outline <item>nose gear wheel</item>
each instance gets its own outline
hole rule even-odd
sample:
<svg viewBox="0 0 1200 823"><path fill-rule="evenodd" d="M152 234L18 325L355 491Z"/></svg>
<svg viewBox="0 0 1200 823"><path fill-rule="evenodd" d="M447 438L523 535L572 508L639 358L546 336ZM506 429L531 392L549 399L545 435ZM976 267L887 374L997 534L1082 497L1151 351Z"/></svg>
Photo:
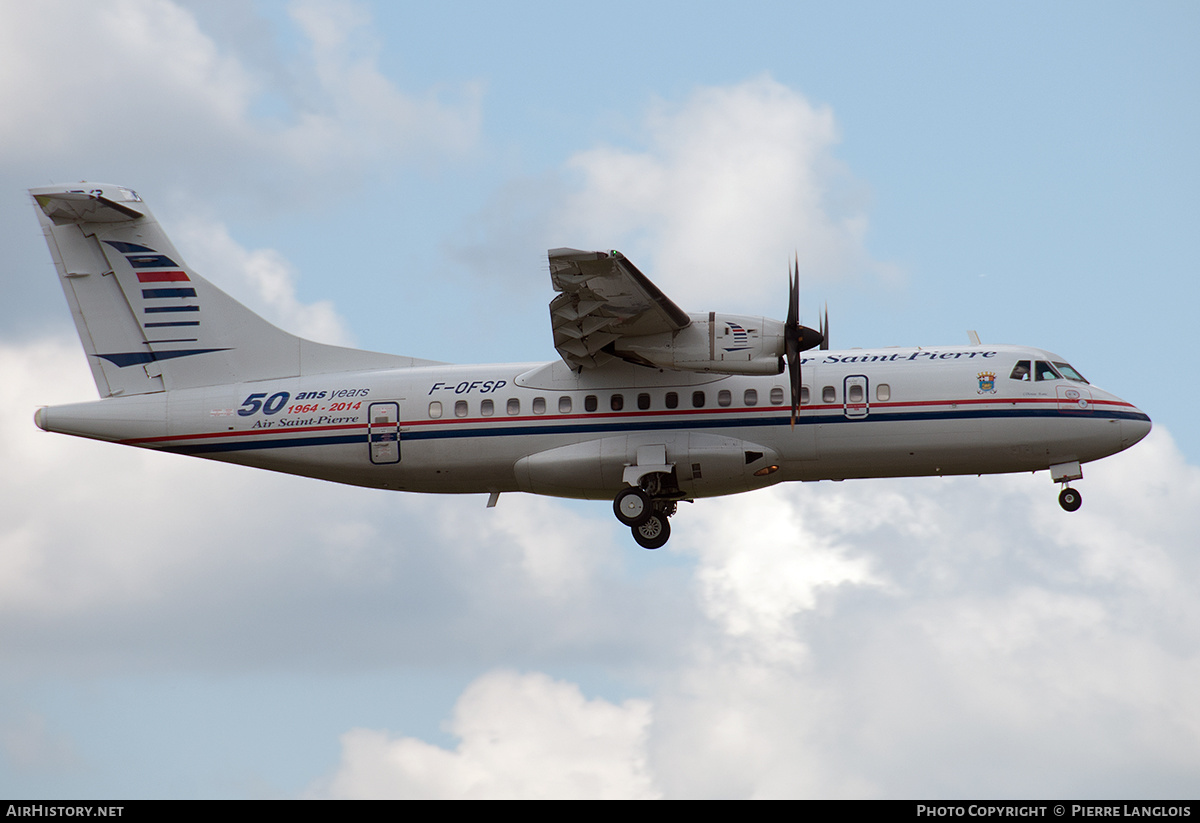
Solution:
<svg viewBox="0 0 1200 823"><path fill-rule="evenodd" d="M1069 487L1064 487L1060 493L1059 498L1059 504L1065 511L1072 512L1076 511L1082 506L1082 495L1076 490Z"/></svg>

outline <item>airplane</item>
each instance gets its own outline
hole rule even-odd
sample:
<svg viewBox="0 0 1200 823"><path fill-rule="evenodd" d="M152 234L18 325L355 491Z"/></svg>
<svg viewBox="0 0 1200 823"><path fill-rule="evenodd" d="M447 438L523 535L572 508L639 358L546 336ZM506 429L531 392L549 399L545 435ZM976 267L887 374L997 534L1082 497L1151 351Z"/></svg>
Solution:
<svg viewBox="0 0 1200 823"><path fill-rule="evenodd" d="M1127 449L1149 434L1151 418L1130 403L1089 383L1064 358L1041 349L1009 345L955 346L830 350L827 311L817 331L799 324L798 263L790 270L787 319L682 311L620 252L553 249L547 253L554 297L549 306L553 341L561 358L549 363L460 365L321 344L289 334L253 313L187 266L140 196L128 187L87 182L29 190L102 400L38 408L34 422L44 430L367 487L425 493L487 493L490 508L505 491L612 501L615 515L644 549L663 547L679 502L752 490L791 481L1049 471L1065 511L1079 510L1081 465Z"/></svg>

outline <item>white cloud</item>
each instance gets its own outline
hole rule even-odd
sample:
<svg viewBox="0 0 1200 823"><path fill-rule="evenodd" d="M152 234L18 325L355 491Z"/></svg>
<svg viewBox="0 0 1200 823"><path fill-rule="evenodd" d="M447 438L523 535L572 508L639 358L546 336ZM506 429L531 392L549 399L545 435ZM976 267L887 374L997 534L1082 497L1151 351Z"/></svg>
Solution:
<svg viewBox="0 0 1200 823"><path fill-rule="evenodd" d="M573 155L567 167L582 178L582 187L567 198L557 217L557 232L579 247L610 248L617 244L637 262L637 254L651 258L640 264L666 292L695 311L712 308L729 310L731 286L740 310L756 310L780 316L786 312L787 272L793 253L798 253L804 284L858 276L889 274L890 269L870 259L863 246L867 223L863 198L833 152L839 136L829 108L816 106L791 89L765 76L738 85L698 88L683 105L658 104L648 115L645 125L647 147L642 151L603 146Z"/></svg>
<svg viewBox="0 0 1200 823"><path fill-rule="evenodd" d="M755 494L701 502L681 513L669 551L695 557L694 597L701 610L681 657L637 676L648 685L647 784L668 797L1184 796L1196 793L1200 761L1200 611L1193 535L1200 531L1200 470L1183 462L1162 430L1129 452L1086 468L1084 510L1071 516L1061 511L1046 476L871 481L779 487ZM508 770L467 754L471 738L454 722L463 743L456 752L360 729L345 739L339 794L369 796L423 771L454 776L434 785L439 796L535 792ZM478 730L506 723L506 703L473 702ZM629 762L622 751L613 766Z"/></svg>
<svg viewBox="0 0 1200 823"><path fill-rule="evenodd" d="M797 662L804 648L793 622L797 614L815 609L820 596L840 586L872 585L877 583L867 558L847 556L846 548L806 524L808 519L792 505L795 498L790 489L776 487L755 494L705 502L704 508L697 512L680 549L698 554L700 566L696 574L700 600L708 617L726 633L754 647L757 655L775 663ZM748 523L756 524L750 534L746 527Z"/></svg>
<svg viewBox="0 0 1200 823"><path fill-rule="evenodd" d="M121 181L147 189L152 179L209 186L259 181L268 195L310 196L328 182L364 173L385 157L393 167L401 157L428 159L462 153L475 143L479 126L479 90L467 87L449 95L433 90L413 95L398 88L379 71L369 17L357 3L296 3L291 11L307 46L306 59L290 61L282 55L264 61L276 46L272 40L260 40L254 65L208 35L191 12L168 0L118 0L103 4L63 0L45 3L5 2L0 42L0 145L10 169L22 164L38 179L47 175L60 181L107 169L137 167L139 181Z"/></svg>
<svg viewBox="0 0 1200 823"><path fill-rule="evenodd" d="M668 552L694 561L690 602L667 577L632 581L617 559L643 560L601 505L586 516L559 502L514 495L487 511L482 500L383 494L42 433L32 427L32 403L77 401L93 392L77 343L51 340L0 350L0 460L3 464L0 589L6 668L125 665L252 668L307 659L318 666L451 659L487 668L511 656L598 660L644 684L642 701L584 700L576 687L541 675L488 674L462 696L450 730L462 740L453 750L361 728L345 736L342 764L319 786L330 794L777 796L1031 795L1152 796L1193 793L1200 756L1200 630L1194 533L1200 532L1200 470L1185 463L1161 429L1129 452L1086 468L1084 509L1071 516L1057 509L1054 486L1043 476L870 481L778 487L753 494L699 502L680 513Z"/></svg>
<svg viewBox="0 0 1200 823"><path fill-rule="evenodd" d="M370 16L358 3L305 1L292 4L289 12L311 43L312 70L320 95L320 102L302 113L294 127L284 133L283 145L300 161L315 168L332 158L381 159L382 153L419 153L427 156L463 153L474 144L480 123L479 107L481 92L478 86L462 89L463 102L453 107L443 102L436 88L419 97L401 92L377 67L378 43L370 33Z"/></svg>
<svg viewBox="0 0 1200 823"><path fill-rule="evenodd" d="M347 661L492 660L507 650L533 660L567 649L601 658L648 655L677 636L689 610L679 608L680 583L627 580L619 562L629 548L612 540L619 532L606 507L583 513L549 500L506 494L496 509L485 509L483 496L432 496L380 492L41 432L32 421L35 405L85 401L96 396L80 347L74 340L45 339L33 343L0 345L0 463L9 469L0 475L0 616L0 645L10 672L40 660L48 666L100 671L120 667L133 652L138 666L290 665L312 660L341 668ZM628 635L647 622L657 631L631 643ZM393 627L381 637L377 630L380 621Z"/></svg>
<svg viewBox="0 0 1200 823"><path fill-rule="evenodd" d="M45 266L47 253L30 228L27 187L87 179L129 185L150 196L158 214L178 238L210 232L188 255L200 271L221 286L221 267L233 264L265 298L255 306L292 331L326 341L344 341L348 337L328 305L300 306L291 293L287 264L271 251L239 248L220 219L236 220L239 240L282 213L289 217L280 230L303 224L303 210L319 203L364 198L364 182L387 186L380 169L424 168L471 151L479 138L481 94L474 86L405 89L381 72L371 21L359 3L306 2L293 5L294 26L265 21L251 6L205 7L198 15L172 0L118 0L101 4L77 0L25 3L0 0L4 23L0 30L0 117L0 221L22 227L6 248L13 272ZM6 328L36 329L39 315L50 311L49 291L12 276L0 314ZM204 258L208 241L230 256L211 269ZM223 27L226 16L243 21Z"/></svg>
<svg viewBox="0 0 1200 823"><path fill-rule="evenodd" d="M121 0L101 6L83 2L5 3L6 24L0 36L0 97L8 114L0 125L0 143L11 158L52 155L87 146L104 150L143 151L149 137L171 135L178 141L192 127L203 124L205 135L237 130L255 90L255 80L200 32L190 14L167 0Z"/></svg>
<svg viewBox="0 0 1200 823"><path fill-rule="evenodd" d="M586 699L577 686L536 673L521 675L506 670L487 673L470 685L457 702L448 730L461 741L452 752L410 737L392 738L381 732L357 728L342 736L342 762L336 773L313 789L312 795L339 798L652 798L658 795L648 776L646 742L651 709L646 701L629 700L617 705L601 699Z"/></svg>
<svg viewBox="0 0 1200 823"><path fill-rule="evenodd" d="M351 345L353 340L330 300L308 304L302 303L296 296L294 269L283 255L272 249L247 249L232 238L224 224L200 217L181 221L173 239L187 252L183 255L191 267L273 323L290 332L312 340L338 345Z"/></svg>

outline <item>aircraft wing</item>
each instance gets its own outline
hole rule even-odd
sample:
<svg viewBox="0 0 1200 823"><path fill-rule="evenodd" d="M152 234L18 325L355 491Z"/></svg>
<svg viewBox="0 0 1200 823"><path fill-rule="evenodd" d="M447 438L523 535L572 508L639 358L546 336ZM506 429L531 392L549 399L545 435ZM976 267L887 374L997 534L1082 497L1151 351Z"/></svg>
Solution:
<svg viewBox="0 0 1200 823"><path fill-rule="evenodd" d="M548 250L552 287L560 293L549 303L555 347L565 362L575 370L600 366L612 359L611 344L623 337L635 337L680 331L691 323L690 316L669 299L641 272L618 251L604 252L560 248Z"/></svg>

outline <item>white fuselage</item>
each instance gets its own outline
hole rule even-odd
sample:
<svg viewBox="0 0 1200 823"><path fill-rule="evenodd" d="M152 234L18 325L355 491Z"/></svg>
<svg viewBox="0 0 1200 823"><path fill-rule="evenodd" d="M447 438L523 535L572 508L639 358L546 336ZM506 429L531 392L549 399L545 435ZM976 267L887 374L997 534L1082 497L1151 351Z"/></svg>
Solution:
<svg viewBox="0 0 1200 823"><path fill-rule="evenodd" d="M1057 464L1092 461L1129 447L1150 431L1150 419L1134 406L1089 384L1067 379L1020 380L1009 376L1018 361L1062 361L1048 352L1013 345L807 352L801 367L806 396L793 427L786 376L740 376L680 372L623 364L596 372L573 373L565 364L442 365L340 373L192 388L41 409L36 422L44 429L364 486L419 492L460 493L523 491L569 497L610 499L624 486L623 473L629 466L666 460L687 498L728 494L791 480L992 473L1043 470Z"/></svg>

